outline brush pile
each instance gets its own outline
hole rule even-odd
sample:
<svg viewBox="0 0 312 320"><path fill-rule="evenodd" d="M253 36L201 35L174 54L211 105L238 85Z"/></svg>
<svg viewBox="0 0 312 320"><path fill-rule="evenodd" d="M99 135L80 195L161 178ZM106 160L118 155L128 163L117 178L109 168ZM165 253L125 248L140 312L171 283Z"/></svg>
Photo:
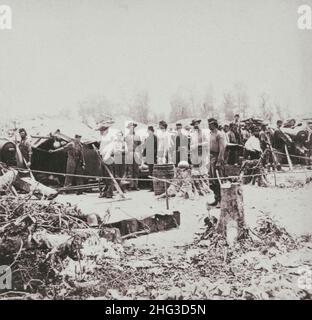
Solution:
<svg viewBox="0 0 312 320"><path fill-rule="evenodd" d="M312 291L298 286L298 267L306 265L311 258L310 239L294 239L284 228L267 216L263 215L259 217L256 227L252 229L246 227L244 232L234 246L229 246L225 238L217 232L218 219L212 218L205 220L206 230L198 236L194 243L186 246L178 247L172 252L164 253L152 248L139 249L134 246L125 247L126 252L125 259L120 263L118 276L111 283L111 287L101 294L101 286L95 287L92 295L107 299L230 299L311 299ZM99 272L97 276L102 280L98 283L103 283L107 276Z"/></svg>
<svg viewBox="0 0 312 320"><path fill-rule="evenodd" d="M203 196L207 195L212 194L212 192L209 186L209 179L208 175L204 175L197 173L199 172L194 173L194 171L188 167L184 168L176 168L176 177L170 185L167 191L168 196L171 197L177 196L193 200L199 196ZM162 198L166 197L166 192L157 197Z"/></svg>
<svg viewBox="0 0 312 320"><path fill-rule="evenodd" d="M310 299L312 294L311 290L303 290L298 285L298 279L299 273L292 268L298 268L306 264L311 258L310 244L300 239L296 239L289 234L287 230L267 215L263 215L258 218L256 227L252 229L245 227L245 231L233 246L229 246L225 238L217 233L217 219L206 219L207 229L191 247L201 249L192 258L192 263L199 271L201 276L209 279L214 285L211 298L223 298L230 297L236 299L270 299L274 298L287 299ZM202 248L208 251L201 251Z"/></svg>
<svg viewBox="0 0 312 320"><path fill-rule="evenodd" d="M61 204L49 201L30 200L29 196L21 196L17 197L2 197L0 201L0 264L10 266L12 273L12 290L26 293L39 294L44 297L54 298L62 296L63 289L71 287L68 283L72 281L84 281L88 274L92 273L94 269L102 260L113 259L119 259L122 248L119 244L115 244L100 236L108 233L100 229L93 229L89 227L81 213L76 207Z"/></svg>

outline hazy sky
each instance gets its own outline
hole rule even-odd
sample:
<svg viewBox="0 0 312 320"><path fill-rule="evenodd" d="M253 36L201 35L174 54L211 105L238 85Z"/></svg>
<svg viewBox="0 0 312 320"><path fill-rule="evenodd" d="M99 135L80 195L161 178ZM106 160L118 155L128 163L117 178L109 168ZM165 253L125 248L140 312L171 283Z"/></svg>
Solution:
<svg viewBox="0 0 312 320"><path fill-rule="evenodd" d="M200 92L213 85L218 104L222 99L222 93L232 88L234 83L241 82L246 85L252 104L256 105L260 92L268 92L272 100L299 110L309 110L312 106L312 31L297 30L297 9L300 4L312 4L311 0L125 0L0 0L0 4L9 4L13 11L13 30L0 31L0 109L2 114L14 116L18 113L54 113L64 108L76 108L78 101L92 95L104 95L115 101L122 101L137 90L148 89L153 109L165 112L169 111L169 97L181 86Z"/></svg>

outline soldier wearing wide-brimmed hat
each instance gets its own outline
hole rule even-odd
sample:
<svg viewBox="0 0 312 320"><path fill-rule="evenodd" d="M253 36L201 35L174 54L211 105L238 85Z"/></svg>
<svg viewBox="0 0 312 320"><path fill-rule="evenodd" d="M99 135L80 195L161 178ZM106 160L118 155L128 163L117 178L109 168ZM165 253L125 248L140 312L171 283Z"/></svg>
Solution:
<svg viewBox="0 0 312 320"><path fill-rule="evenodd" d="M102 158L101 167L102 176L104 177L104 187L100 189L100 198L112 198L113 194L113 183L107 170L113 171L110 154L111 154L111 146L113 142L113 137L109 133L109 129L112 123L108 122L103 122L98 125L97 131L98 130L101 136L100 139L100 146L99 151Z"/></svg>
<svg viewBox="0 0 312 320"><path fill-rule="evenodd" d="M182 161L188 161L188 146L189 148L188 138L182 131L182 123L178 122L177 124L176 122L176 130L177 132L174 138L174 144L175 144L174 148L173 161L176 167L177 167L181 160Z"/></svg>
<svg viewBox="0 0 312 320"><path fill-rule="evenodd" d="M127 129L132 129L137 127L137 123L136 123L132 121L130 121L127 125Z"/></svg>
<svg viewBox="0 0 312 320"><path fill-rule="evenodd" d="M157 163L160 164L165 164L171 162L171 156L169 152L170 152L172 146L172 142L170 133L167 130L167 126L168 128L167 122L163 120L162 119L159 123L159 129L160 129L157 135L158 141L157 154Z"/></svg>
<svg viewBox="0 0 312 320"><path fill-rule="evenodd" d="M201 122L201 120L199 119L193 119L190 124L190 125L194 127L198 126Z"/></svg>

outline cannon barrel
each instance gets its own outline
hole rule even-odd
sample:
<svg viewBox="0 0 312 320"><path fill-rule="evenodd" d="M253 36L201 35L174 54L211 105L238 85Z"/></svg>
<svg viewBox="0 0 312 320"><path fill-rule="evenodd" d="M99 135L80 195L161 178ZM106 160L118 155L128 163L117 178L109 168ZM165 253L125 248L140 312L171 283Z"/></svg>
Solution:
<svg viewBox="0 0 312 320"><path fill-rule="evenodd" d="M5 163L10 166L15 166L16 164L16 147L15 143L5 138L0 138L0 161Z"/></svg>
<svg viewBox="0 0 312 320"><path fill-rule="evenodd" d="M308 131L304 129L301 127L296 127L294 128L283 128L283 132L287 134L292 140L295 143L304 144L308 138Z"/></svg>

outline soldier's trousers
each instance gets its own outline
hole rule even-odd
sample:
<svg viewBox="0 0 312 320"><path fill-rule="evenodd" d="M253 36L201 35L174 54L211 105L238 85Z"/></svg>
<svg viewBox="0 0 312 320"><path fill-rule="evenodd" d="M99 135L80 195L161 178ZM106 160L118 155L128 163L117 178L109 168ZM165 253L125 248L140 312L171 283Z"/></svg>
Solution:
<svg viewBox="0 0 312 320"><path fill-rule="evenodd" d="M219 176L222 177L224 176L224 168L223 164L218 168L216 166L218 159L218 155L216 154L211 153L210 156L210 178L214 178L211 181L210 187L213 191L215 195L215 200L217 201L221 201L221 186L217 178L217 170L218 170Z"/></svg>
<svg viewBox="0 0 312 320"><path fill-rule="evenodd" d="M132 164L127 164L127 176L133 179L132 181L131 179L131 188L136 189L138 188L138 180L137 180L139 176L139 166L134 160L134 163Z"/></svg>
<svg viewBox="0 0 312 320"><path fill-rule="evenodd" d="M153 174L154 164L148 164L148 166L149 176L153 176ZM150 185L152 191L153 189L153 181L151 179Z"/></svg>
<svg viewBox="0 0 312 320"><path fill-rule="evenodd" d="M102 177L105 179L101 179L100 183L103 182L104 186L105 187L100 188L100 193L106 197L111 198L113 195L113 182L108 172L109 169L112 174L113 170L111 169L113 169L112 165L101 163L101 165Z"/></svg>
<svg viewBox="0 0 312 320"><path fill-rule="evenodd" d="M83 170L80 159L76 160L78 159L67 158L66 174L81 175L83 175ZM74 181L76 185L81 185L85 182L84 181L83 177L80 177L66 176L65 179L64 187L68 187L73 185Z"/></svg>

